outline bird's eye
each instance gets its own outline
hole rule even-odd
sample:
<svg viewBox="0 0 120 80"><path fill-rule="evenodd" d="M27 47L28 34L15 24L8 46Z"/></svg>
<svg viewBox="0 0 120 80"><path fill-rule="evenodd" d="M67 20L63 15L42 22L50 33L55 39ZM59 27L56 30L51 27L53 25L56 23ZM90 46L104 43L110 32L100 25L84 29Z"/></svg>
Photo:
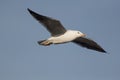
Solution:
<svg viewBox="0 0 120 80"><path fill-rule="evenodd" d="M81 34L79 32L76 33Z"/></svg>

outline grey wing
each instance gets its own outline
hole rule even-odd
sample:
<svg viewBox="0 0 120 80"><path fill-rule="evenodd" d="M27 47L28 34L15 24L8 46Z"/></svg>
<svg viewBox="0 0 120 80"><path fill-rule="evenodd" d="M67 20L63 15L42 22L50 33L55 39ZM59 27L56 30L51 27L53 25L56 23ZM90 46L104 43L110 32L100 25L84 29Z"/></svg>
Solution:
<svg viewBox="0 0 120 80"><path fill-rule="evenodd" d="M66 30L62 25L60 22L61 21L56 20L46 16L41 15L29 9L28 10L33 17L40 22L40 23L46 27L46 28L51 34L53 36L61 35L65 33L66 31Z"/></svg>
<svg viewBox="0 0 120 80"><path fill-rule="evenodd" d="M97 51L106 53L106 51L99 45L94 41L90 39L83 37L78 37L80 38L76 38L73 42L83 47L85 47L89 49L96 50Z"/></svg>

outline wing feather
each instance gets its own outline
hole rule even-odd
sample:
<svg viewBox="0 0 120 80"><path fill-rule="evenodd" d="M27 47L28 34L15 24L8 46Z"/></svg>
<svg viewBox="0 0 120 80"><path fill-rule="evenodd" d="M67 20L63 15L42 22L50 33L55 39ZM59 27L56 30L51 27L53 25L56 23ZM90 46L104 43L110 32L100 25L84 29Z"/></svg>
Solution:
<svg viewBox="0 0 120 80"><path fill-rule="evenodd" d="M66 30L62 25L59 20L53 19L49 17L41 15L29 9L28 8L29 13L37 20L50 32L52 36L56 36L64 34L66 31Z"/></svg>
<svg viewBox="0 0 120 80"><path fill-rule="evenodd" d="M80 38L76 38L73 42L83 47L85 47L89 49L96 50L97 51L106 53L106 51L99 45L94 41L85 37L78 37Z"/></svg>

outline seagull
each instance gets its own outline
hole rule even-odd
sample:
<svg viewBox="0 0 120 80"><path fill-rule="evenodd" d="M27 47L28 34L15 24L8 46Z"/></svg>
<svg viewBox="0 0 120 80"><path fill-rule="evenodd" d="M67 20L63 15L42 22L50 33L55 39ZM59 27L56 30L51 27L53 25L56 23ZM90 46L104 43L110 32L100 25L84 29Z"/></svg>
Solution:
<svg viewBox="0 0 120 80"><path fill-rule="evenodd" d="M81 46L85 48L98 51L103 53L107 53L106 52L101 46L91 39L90 39L85 36L87 35L79 31L75 30L66 30L59 20L54 19L50 17L39 14L35 12L28 8L27 9L32 16L40 23L50 32L51 36L50 38L43 40L38 41L38 43L39 45L48 46L52 44L60 44L65 43L72 42Z"/></svg>

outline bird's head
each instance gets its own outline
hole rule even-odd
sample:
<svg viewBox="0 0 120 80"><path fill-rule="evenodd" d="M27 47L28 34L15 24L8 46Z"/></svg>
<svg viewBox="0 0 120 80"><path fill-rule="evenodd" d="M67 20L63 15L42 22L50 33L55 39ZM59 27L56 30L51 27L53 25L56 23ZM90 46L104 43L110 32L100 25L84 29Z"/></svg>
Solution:
<svg viewBox="0 0 120 80"><path fill-rule="evenodd" d="M76 31L76 36L81 37L85 37L87 35L79 31Z"/></svg>

